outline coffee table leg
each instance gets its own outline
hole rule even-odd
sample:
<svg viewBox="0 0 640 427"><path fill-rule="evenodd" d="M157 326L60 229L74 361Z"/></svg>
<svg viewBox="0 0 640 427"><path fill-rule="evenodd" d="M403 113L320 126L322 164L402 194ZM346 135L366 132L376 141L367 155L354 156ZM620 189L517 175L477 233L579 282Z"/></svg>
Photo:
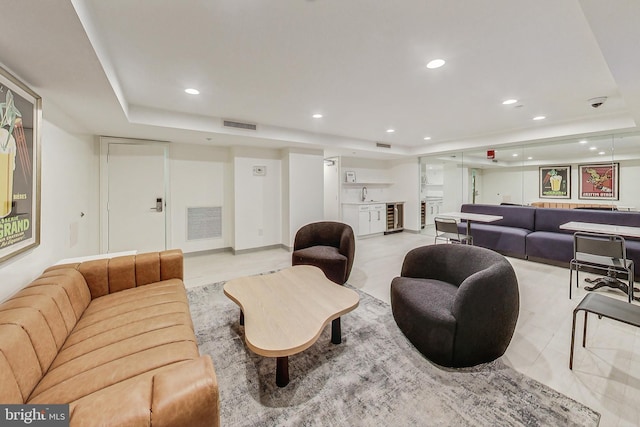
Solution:
<svg viewBox="0 0 640 427"><path fill-rule="evenodd" d="M341 329L340 316L332 321L332 327L331 342L334 344L340 344L341 342Z"/></svg>
<svg viewBox="0 0 640 427"><path fill-rule="evenodd" d="M240 310L240 314L239 323L240 325L244 325L244 314L242 310Z"/></svg>
<svg viewBox="0 0 640 427"><path fill-rule="evenodd" d="M288 356L282 357L277 357L276 362L276 383L278 387L285 387L289 382Z"/></svg>

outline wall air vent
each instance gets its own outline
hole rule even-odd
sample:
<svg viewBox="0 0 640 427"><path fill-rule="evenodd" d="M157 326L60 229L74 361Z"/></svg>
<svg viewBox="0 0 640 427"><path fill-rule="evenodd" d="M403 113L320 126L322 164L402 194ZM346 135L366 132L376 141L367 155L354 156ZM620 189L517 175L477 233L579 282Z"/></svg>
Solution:
<svg viewBox="0 0 640 427"><path fill-rule="evenodd" d="M381 148L389 148L387 149L391 148L391 145L389 144L378 142L376 143L376 147Z"/></svg>
<svg viewBox="0 0 640 427"><path fill-rule="evenodd" d="M206 207L187 207L187 219L186 240L189 241L202 239L217 238L222 237L222 217L221 219L222 210L222 206L210 206Z"/></svg>
<svg viewBox="0 0 640 427"><path fill-rule="evenodd" d="M227 120L223 120L223 126L225 127L229 127L247 130L257 130L257 126L256 124L244 123L235 121Z"/></svg>

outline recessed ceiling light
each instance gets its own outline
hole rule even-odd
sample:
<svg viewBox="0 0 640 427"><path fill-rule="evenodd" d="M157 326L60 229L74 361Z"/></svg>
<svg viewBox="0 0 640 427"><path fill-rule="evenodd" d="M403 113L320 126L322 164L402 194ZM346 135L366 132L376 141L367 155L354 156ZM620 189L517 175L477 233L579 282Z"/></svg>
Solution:
<svg viewBox="0 0 640 427"><path fill-rule="evenodd" d="M427 137L422 138L426 141L431 140L431 137L427 136Z"/></svg>
<svg viewBox="0 0 640 427"><path fill-rule="evenodd" d="M321 118L324 116L321 114L313 114L313 116L311 117L316 118Z"/></svg>
<svg viewBox="0 0 640 427"><path fill-rule="evenodd" d="M606 152L602 151L597 154L601 155L604 155L605 153Z"/></svg>
<svg viewBox="0 0 640 427"><path fill-rule="evenodd" d="M515 153L511 155L514 157L518 157L518 155L519 154Z"/></svg>
<svg viewBox="0 0 640 427"><path fill-rule="evenodd" d="M585 144L589 141L585 140L582 140L578 142L581 144Z"/></svg>
<svg viewBox="0 0 640 427"><path fill-rule="evenodd" d="M396 131L393 129L387 129L386 132L389 133L393 133Z"/></svg>
<svg viewBox="0 0 640 427"><path fill-rule="evenodd" d="M435 69L441 67L445 64L445 60L441 59L434 59L427 64L427 68L431 69Z"/></svg>
<svg viewBox="0 0 640 427"><path fill-rule="evenodd" d="M597 150L597 147L590 147L589 149L593 151L593 150Z"/></svg>
<svg viewBox="0 0 640 427"><path fill-rule="evenodd" d="M543 120L547 117L545 116L537 116L532 119L536 121L540 120Z"/></svg>
<svg viewBox="0 0 640 427"><path fill-rule="evenodd" d="M514 99L508 99L502 102L503 105L509 105L514 104L518 102L518 100Z"/></svg>
<svg viewBox="0 0 640 427"><path fill-rule="evenodd" d="M199 90L192 88L189 88L185 89L185 92L192 95L198 95L200 93Z"/></svg>
<svg viewBox="0 0 640 427"><path fill-rule="evenodd" d="M534 158L530 156L526 158L529 160L532 160Z"/></svg>

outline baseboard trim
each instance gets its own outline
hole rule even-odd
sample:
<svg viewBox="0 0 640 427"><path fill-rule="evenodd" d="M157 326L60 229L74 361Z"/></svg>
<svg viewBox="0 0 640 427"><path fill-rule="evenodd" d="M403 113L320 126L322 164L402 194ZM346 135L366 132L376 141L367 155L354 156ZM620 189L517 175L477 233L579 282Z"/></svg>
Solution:
<svg viewBox="0 0 640 427"><path fill-rule="evenodd" d="M258 252L266 250L275 249L283 249L289 251L292 249L283 244L275 244L273 245L263 246L261 247L251 248L239 250L231 249L232 253L235 255L248 254L246 253Z"/></svg>
<svg viewBox="0 0 640 427"><path fill-rule="evenodd" d="M232 252L232 248L230 247L223 247L225 248L210 249L198 251L185 252L183 257L188 257L192 255L200 255L213 254L225 252Z"/></svg>

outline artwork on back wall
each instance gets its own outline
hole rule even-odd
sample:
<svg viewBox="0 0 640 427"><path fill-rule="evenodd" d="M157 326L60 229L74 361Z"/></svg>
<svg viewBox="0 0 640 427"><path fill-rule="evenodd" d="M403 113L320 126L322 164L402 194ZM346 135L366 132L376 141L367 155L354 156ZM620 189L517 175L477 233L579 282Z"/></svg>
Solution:
<svg viewBox="0 0 640 427"><path fill-rule="evenodd" d="M539 168L539 198L545 198L568 199L571 197L571 165L565 166L545 166Z"/></svg>
<svg viewBox="0 0 640 427"><path fill-rule="evenodd" d="M581 199L600 200L618 200L619 184L619 163L606 163L604 164L589 164L579 165L579 193L578 197Z"/></svg>
<svg viewBox="0 0 640 427"><path fill-rule="evenodd" d="M0 262L38 245L40 237L40 151L39 147L41 112L41 98L5 70L0 67Z"/></svg>

